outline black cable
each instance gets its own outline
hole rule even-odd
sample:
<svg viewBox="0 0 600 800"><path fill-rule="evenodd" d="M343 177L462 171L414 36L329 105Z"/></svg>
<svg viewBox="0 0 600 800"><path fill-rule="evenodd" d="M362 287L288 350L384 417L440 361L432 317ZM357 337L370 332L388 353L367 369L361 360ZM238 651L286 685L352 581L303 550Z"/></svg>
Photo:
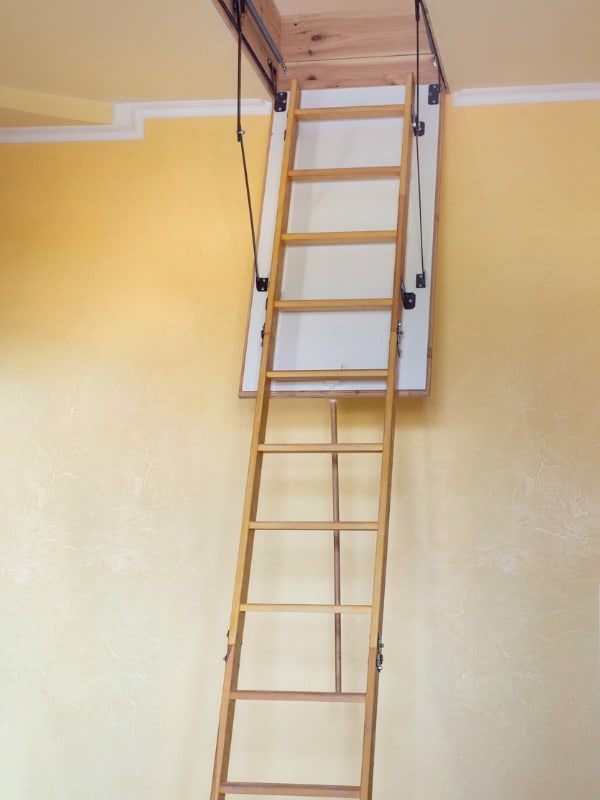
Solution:
<svg viewBox="0 0 600 800"><path fill-rule="evenodd" d="M420 163L419 140L420 112L420 51L419 36L420 8L421 0L415 0L416 40L416 111L414 125L414 129L416 140L417 181L418 191L419 225L420 239L421 277L422 283L418 284L420 288L424 288L426 284L426 278L424 256L422 208L421 174Z"/></svg>
<svg viewBox="0 0 600 800"><path fill-rule="evenodd" d="M244 135L245 131L242 129L241 116L241 81L242 59L242 14L241 10L242 0L238 0L235 3L238 37L237 68L237 140L240 144L247 200L251 233L253 250L253 263L255 278L256 289L263 292L265 280L260 278L258 270L256 237L254 219L244 143Z"/></svg>

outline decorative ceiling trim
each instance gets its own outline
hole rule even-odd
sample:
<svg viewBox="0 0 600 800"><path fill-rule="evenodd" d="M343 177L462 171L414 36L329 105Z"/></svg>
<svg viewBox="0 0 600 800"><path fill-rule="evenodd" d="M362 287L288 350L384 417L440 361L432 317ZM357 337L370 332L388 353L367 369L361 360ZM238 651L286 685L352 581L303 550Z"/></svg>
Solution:
<svg viewBox="0 0 600 800"><path fill-rule="evenodd" d="M237 114L237 102L232 100L195 101L123 103L113 105L113 121L109 124L24 127L0 128L0 144L101 141L140 140L144 138L144 128L146 119L167 119L205 117L234 116ZM272 105L268 100L242 100L242 114L246 116L267 115L272 112Z"/></svg>
<svg viewBox="0 0 600 800"><path fill-rule="evenodd" d="M576 83L571 84L540 85L484 88L480 89L464 89L452 93L452 102L454 106L480 106L484 105L525 104L550 102L595 101L600 100L600 83Z"/></svg>

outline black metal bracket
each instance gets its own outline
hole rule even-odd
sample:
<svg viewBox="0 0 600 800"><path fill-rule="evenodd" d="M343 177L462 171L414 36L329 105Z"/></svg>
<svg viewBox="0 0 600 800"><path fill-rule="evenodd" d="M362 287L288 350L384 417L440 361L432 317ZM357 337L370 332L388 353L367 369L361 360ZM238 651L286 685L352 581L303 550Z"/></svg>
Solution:
<svg viewBox="0 0 600 800"><path fill-rule="evenodd" d="M287 92L278 92L275 94L274 109L275 112L285 112L287 108L287 102L288 96Z"/></svg>
<svg viewBox="0 0 600 800"><path fill-rule="evenodd" d="M401 289L401 297L404 310L411 310L415 308L416 304L416 294L413 292L407 292L402 284Z"/></svg>
<svg viewBox="0 0 600 800"><path fill-rule="evenodd" d="M416 278L416 288L426 288L426 277L425 273L421 272L422 273L417 273Z"/></svg>
<svg viewBox="0 0 600 800"><path fill-rule="evenodd" d="M269 280L267 277L263 277L257 276L255 283L257 292L268 292L268 284Z"/></svg>
<svg viewBox="0 0 600 800"><path fill-rule="evenodd" d="M428 105L439 105L440 89L440 85L436 83L437 84L429 84L428 91Z"/></svg>
<svg viewBox="0 0 600 800"><path fill-rule="evenodd" d="M415 136L420 137L425 134L425 122L421 120L417 120L415 116L413 116L413 123L412 121L413 132Z"/></svg>

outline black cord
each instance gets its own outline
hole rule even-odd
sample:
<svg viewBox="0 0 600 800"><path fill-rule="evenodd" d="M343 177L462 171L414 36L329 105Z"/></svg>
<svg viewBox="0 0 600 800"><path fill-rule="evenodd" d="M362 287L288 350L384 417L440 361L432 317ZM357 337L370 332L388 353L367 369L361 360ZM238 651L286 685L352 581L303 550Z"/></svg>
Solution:
<svg viewBox="0 0 600 800"><path fill-rule="evenodd" d="M259 286L264 286L264 279L261 279L258 272L256 236L247 164L244 143L244 136L245 132L242 128L241 117L241 81L242 59L242 14L241 10L242 0L238 0L235 3L238 37L237 68L237 140L240 144L249 216L253 250L253 262L256 286L259 291Z"/></svg>
<svg viewBox="0 0 600 800"><path fill-rule="evenodd" d="M422 208L421 175L420 163L419 140L420 112L420 51L419 36L420 10L421 0L415 0L416 40L416 116L414 123L414 127L416 142L417 181L418 191L419 226L420 236L421 279L422 283L418 285L424 289L426 280L424 255Z"/></svg>

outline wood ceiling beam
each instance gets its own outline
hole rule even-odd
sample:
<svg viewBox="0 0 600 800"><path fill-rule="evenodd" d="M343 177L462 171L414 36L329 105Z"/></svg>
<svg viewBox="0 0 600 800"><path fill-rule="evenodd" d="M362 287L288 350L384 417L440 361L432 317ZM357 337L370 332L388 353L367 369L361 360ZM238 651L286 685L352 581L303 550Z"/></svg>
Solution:
<svg viewBox="0 0 600 800"><path fill-rule="evenodd" d="M293 78L297 78L301 87L307 89L342 88L365 86L404 85L409 73L416 74L416 57L412 55L401 55L382 58L366 58L297 62L288 63L288 76L281 76L278 88L283 91L288 90ZM428 54L420 58L420 83L438 83L438 72L433 55Z"/></svg>

